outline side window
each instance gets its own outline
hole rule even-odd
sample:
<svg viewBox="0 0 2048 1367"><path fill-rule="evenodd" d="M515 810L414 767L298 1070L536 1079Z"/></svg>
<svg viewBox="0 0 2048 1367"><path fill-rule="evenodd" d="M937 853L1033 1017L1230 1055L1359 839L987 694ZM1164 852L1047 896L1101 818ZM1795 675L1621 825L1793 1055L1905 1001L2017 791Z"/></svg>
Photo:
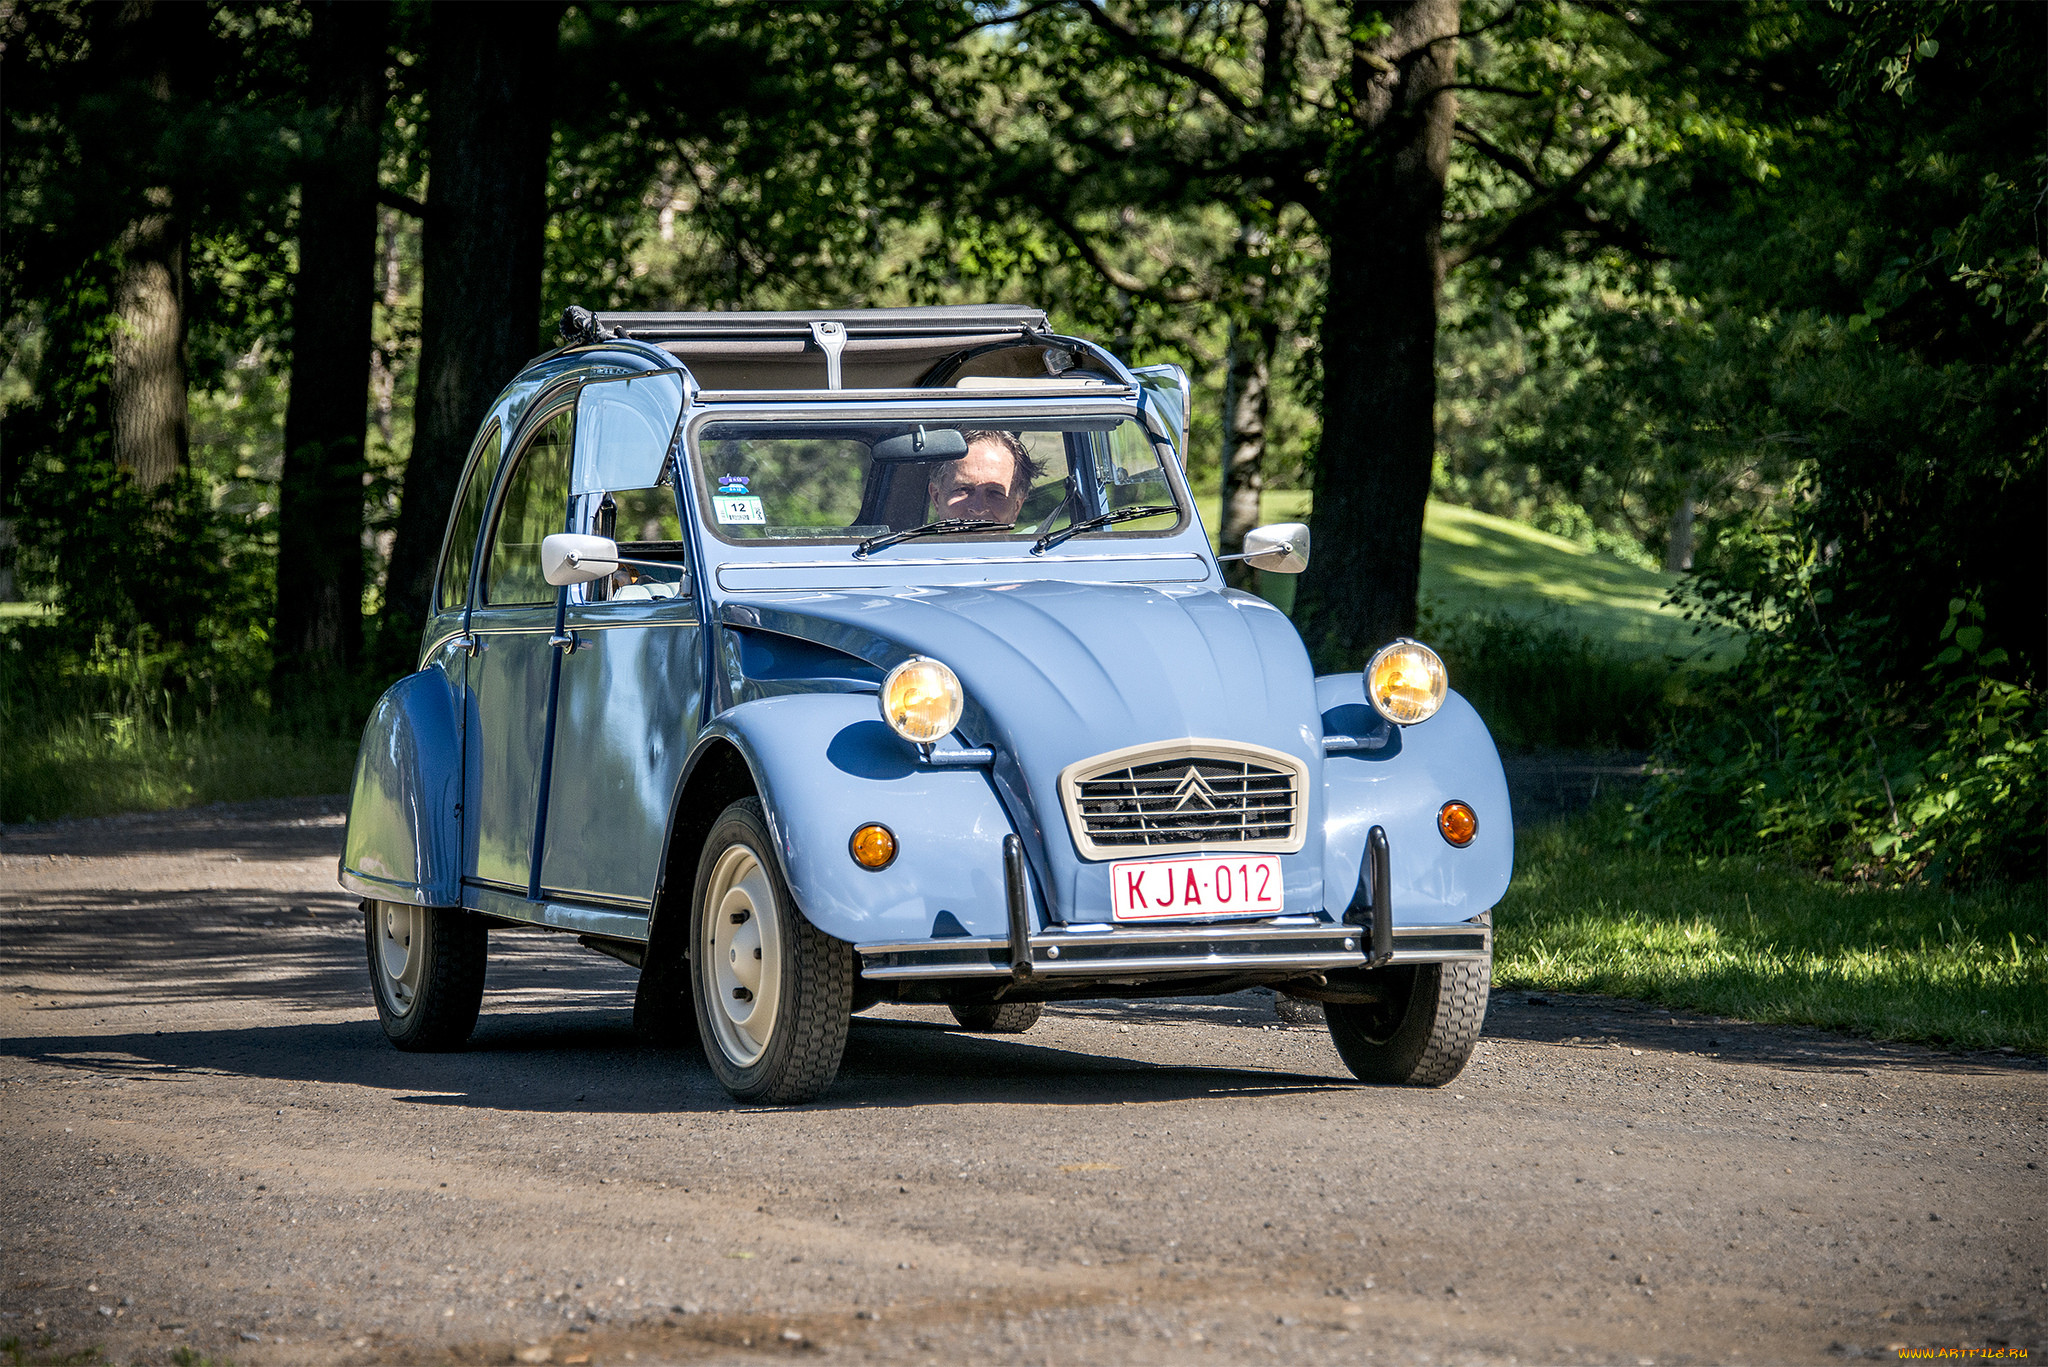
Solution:
<svg viewBox="0 0 2048 1367"><path fill-rule="evenodd" d="M438 578L437 611L461 606L467 599L469 571L492 485L498 470L502 447L502 434L495 423L470 466L456 504L457 510L444 545Z"/></svg>
<svg viewBox="0 0 2048 1367"><path fill-rule="evenodd" d="M608 491L597 501L591 530L618 542L621 554L640 560L667 562L660 566L646 565L621 566L615 576L591 584L586 601L622 601L673 598L683 593L686 580L686 550L675 489L666 479L659 486Z"/></svg>
<svg viewBox="0 0 2048 1367"><path fill-rule="evenodd" d="M498 512L484 573L484 602L495 606L552 603L557 590L546 582L541 570L540 547L543 537L566 529L573 413L567 407L546 420L520 453Z"/></svg>

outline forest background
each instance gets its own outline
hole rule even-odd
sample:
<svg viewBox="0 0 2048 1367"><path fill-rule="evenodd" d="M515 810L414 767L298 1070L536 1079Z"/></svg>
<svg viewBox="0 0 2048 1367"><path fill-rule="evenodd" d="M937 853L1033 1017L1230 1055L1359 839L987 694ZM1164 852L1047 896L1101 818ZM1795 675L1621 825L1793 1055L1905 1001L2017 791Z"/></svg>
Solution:
<svg viewBox="0 0 2048 1367"><path fill-rule="evenodd" d="M1425 628L1507 739L1652 748L1652 782L1602 838L1684 858L1756 853L1841 884L2004 886L2038 880L2044 864L2045 418L2048 7L1959 3L1249 0L620 5L16 0L0 5L6 211L0 281L0 820L342 787L368 703L415 659L421 603L467 444L491 394L552 337L561 308L765 308L1023 300L1135 362L1181 361L1196 385L1189 470L1219 506L1226 549L1258 521L1262 493L1302 491L1318 551L1291 609L1322 668L1352 668L1385 639ZM1517 519L1623 561L1682 572L1678 596L1720 658L1628 659L1562 624L1445 613L1417 599L1424 504L1430 497Z"/></svg>

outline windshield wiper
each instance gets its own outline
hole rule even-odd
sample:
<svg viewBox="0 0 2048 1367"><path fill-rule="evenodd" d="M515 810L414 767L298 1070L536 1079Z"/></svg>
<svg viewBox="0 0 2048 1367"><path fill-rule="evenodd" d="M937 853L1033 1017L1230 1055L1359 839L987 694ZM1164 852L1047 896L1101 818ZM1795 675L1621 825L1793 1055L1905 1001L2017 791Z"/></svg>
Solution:
<svg viewBox="0 0 2048 1367"><path fill-rule="evenodd" d="M1080 533L1103 528L1122 521L1168 513L1179 513L1178 505L1140 505L1116 510L1083 520L1041 537L1033 546L1032 553L1038 555Z"/></svg>
<svg viewBox="0 0 2048 1367"><path fill-rule="evenodd" d="M870 537L862 541L854 551L855 558L863 558L876 549L923 536L975 530L1009 530L1016 526L1014 522L954 518L938 520L911 528Z"/></svg>

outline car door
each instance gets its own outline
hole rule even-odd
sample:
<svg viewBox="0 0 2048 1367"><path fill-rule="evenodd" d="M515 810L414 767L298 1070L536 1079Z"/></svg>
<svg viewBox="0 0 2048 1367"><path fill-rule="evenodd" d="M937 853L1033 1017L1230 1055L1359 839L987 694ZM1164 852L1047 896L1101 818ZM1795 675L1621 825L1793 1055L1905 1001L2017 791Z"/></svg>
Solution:
<svg viewBox="0 0 2048 1367"><path fill-rule="evenodd" d="M671 373L589 383L579 399L572 490L572 529L612 537L628 558L653 562L569 590L563 629L575 642L561 658L550 791L542 840L541 881L544 896L645 913L664 857L671 801L702 719L703 652L699 612L670 456L683 402L681 380Z"/></svg>
<svg viewBox="0 0 2048 1367"><path fill-rule="evenodd" d="M472 709L464 747L464 871L469 880L527 897L537 894L534 835L544 789L549 724L557 651L549 642L556 629L559 590L547 584L541 569L540 542L567 525L574 409L565 404L535 421L514 457L493 512L470 615L473 656L468 665Z"/></svg>

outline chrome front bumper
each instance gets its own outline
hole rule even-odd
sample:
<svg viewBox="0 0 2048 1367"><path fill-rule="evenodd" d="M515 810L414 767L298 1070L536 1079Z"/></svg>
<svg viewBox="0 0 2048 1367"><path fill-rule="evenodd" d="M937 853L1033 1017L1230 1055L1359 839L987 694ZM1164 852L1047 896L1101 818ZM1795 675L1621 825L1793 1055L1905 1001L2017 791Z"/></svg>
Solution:
<svg viewBox="0 0 2048 1367"><path fill-rule="evenodd" d="M1112 978L1225 973L1287 973L1366 967L1370 934L1363 928L1308 916L1289 916L1262 921L1168 927L1085 924L1052 928L1029 935L1029 978ZM963 937L919 941L857 945L866 979L887 980L1016 976L1009 938ZM1393 928L1391 964L1437 963L1491 958L1491 912L1452 926Z"/></svg>

